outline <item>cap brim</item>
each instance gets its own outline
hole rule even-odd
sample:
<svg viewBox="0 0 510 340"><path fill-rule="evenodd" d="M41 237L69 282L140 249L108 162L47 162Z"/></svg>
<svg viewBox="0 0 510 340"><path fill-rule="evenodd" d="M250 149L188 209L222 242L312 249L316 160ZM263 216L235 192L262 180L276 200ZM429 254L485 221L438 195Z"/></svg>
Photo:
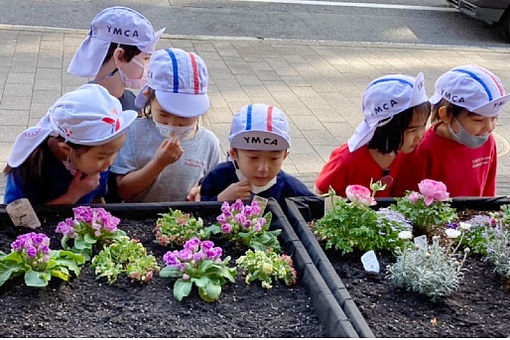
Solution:
<svg viewBox="0 0 510 340"><path fill-rule="evenodd" d="M434 95L429 98L429 102L434 105L438 103L439 103L439 102L442 98L442 97L439 93L435 93Z"/></svg>
<svg viewBox="0 0 510 340"><path fill-rule="evenodd" d="M167 28L163 28L154 33L154 39L151 43L146 46L138 46L138 47L142 52L149 53L153 53L155 49L155 47L160 38L163 34L166 29Z"/></svg>
<svg viewBox="0 0 510 340"><path fill-rule="evenodd" d="M286 139L279 135L270 132L264 131L251 130L241 132L235 135L230 138L230 144L231 148L235 148L245 150L270 151L275 151L286 150L290 148L290 143Z"/></svg>
<svg viewBox="0 0 510 340"><path fill-rule="evenodd" d="M148 100L148 99L144 94L144 92L148 89L149 85L147 84L140 90L136 98L135 99L135 106L140 109L144 108Z"/></svg>
<svg viewBox="0 0 510 340"><path fill-rule="evenodd" d="M17 137L8 158L8 164L11 168L15 168L21 165L38 146L49 136L52 131L50 128L42 127L32 127L27 129Z"/></svg>
<svg viewBox="0 0 510 340"><path fill-rule="evenodd" d="M156 98L161 107L163 107L167 112L181 117L190 118L199 116L205 114L209 109L209 98L207 94L194 94L176 93L158 90L156 90Z"/></svg>
<svg viewBox="0 0 510 340"><path fill-rule="evenodd" d="M494 117L498 116L501 110L510 100L510 94L508 94L496 99L491 101L477 108L472 110L472 112L482 115L486 117Z"/></svg>
<svg viewBox="0 0 510 340"><path fill-rule="evenodd" d="M69 141L76 144L90 146L96 146L105 144L117 138L123 134L128 129L131 124L138 116L137 112L132 110L127 110L120 113L119 112L120 128L116 132L105 138L87 141L79 140L75 140L71 138L68 138L68 142Z"/></svg>
<svg viewBox="0 0 510 340"><path fill-rule="evenodd" d="M84 40L79 48L75 53L69 65L67 72L76 76L89 78L97 75L107 53L110 45L110 41L103 40L98 38L89 36Z"/></svg>

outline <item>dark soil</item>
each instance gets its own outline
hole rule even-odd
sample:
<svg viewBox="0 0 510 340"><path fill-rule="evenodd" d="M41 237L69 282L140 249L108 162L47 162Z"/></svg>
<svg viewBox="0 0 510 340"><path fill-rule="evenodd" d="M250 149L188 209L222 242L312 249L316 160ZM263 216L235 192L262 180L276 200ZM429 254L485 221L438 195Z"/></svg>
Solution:
<svg viewBox="0 0 510 340"><path fill-rule="evenodd" d="M379 274L366 272L360 260L362 253L358 252L342 256L339 251L327 250L326 254L370 328L376 337L510 337L510 292L507 281L503 281L493 271L491 265L476 257L468 257L463 267L464 278L460 281L459 289L453 294L434 303L426 296L393 287L389 280L385 278L386 266L395 263L395 258L389 253L376 252L381 270Z"/></svg>
<svg viewBox="0 0 510 340"><path fill-rule="evenodd" d="M0 337L288 337L324 337L325 333L313 308L311 299L303 286L299 283L289 288L283 283L275 283L270 290L263 289L257 281L247 286L240 275L235 284L229 283L225 285L219 301L209 304L201 300L195 288L190 296L179 302L173 298L172 290L174 280L161 278L157 274L149 284L132 283L123 275L112 285L108 285L105 279L96 281L93 270L88 263L83 268L80 276L67 282L52 278L49 285L42 289L25 287L22 276L6 282L0 289ZM156 256L159 265L163 268L162 255L168 250L153 242L154 238L152 231L155 219L141 221L124 220L119 227L132 237L140 239L149 252ZM11 227L0 230L0 251L9 252L11 243L16 236L32 230ZM51 249L60 249L59 236L54 234L55 225L42 227L36 231L46 233L52 240ZM239 254L231 251L232 247L226 247L225 251L235 259Z"/></svg>

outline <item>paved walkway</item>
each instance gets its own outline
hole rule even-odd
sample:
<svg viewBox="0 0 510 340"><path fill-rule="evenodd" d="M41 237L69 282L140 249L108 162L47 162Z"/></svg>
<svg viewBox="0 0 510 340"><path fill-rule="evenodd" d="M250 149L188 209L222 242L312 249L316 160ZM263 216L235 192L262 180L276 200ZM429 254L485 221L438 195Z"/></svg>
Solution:
<svg viewBox="0 0 510 340"><path fill-rule="evenodd" d="M361 96L366 85L373 79L387 73L405 73L413 75L424 71L428 93L432 94L434 81L441 73L457 65L474 63L489 68L499 76L510 92L510 49L471 49L454 47L414 46L299 41L201 37L178 37L165 35L158 44L157 48L176 47L197 52L204 60L209 68L211 109L202 122L219 136L224 153L228 148L228 134L232 115L245 104L259 102L277 106L285 111L291 123L292 139L291 153L284 164L284 169L300 178L310 187L333 149L347 140L361 120ZM72 55L86 35L87 31L21 26L0 25L0 167L4 167L13 142L19 133L39 120L58 97L84 83L84 79L68 75L66 70ZM496 132L499 153L498 176L498 194L510 194L510 158L508 154L510 135L510 104L500 116ZM4 179L1 175L0 187L2 201Z"/></svg>

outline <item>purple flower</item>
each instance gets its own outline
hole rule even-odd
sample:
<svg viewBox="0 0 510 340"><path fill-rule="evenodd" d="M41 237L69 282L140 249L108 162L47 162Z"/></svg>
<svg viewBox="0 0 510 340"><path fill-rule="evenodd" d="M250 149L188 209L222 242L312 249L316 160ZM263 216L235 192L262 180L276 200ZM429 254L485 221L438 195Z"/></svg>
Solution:
<svg viewBox="0 0 510 340"><path fill-rule="evenodd" d="M50 250L49 246L50 240L45 234L41 233L36 233L32 232L27 234L19 235L15 241L11 243L12 250L26 255L30 260L34 260L41 262L48 262Z"/></svg>
<svg viewBox="0 0 510 340"><path fill-rule="evenodd" d="M253 226L253 230L256 232L260 232L262 230L262 226L261 226L260 222L258 222Z"/></svg>
<svg viewBox="0 0 510 340"><path fill-rule="evenodd" d="M175 251L169 251L163 255L163 260L167 266L176 266L180 264L179 258L178 257L179 253L176 249Z"/></svg>
<svg viewBox="0 0 510 340"><path fill-rule="evenodd" d="M226 223L221 226L222 232L227 234L232 232L232 226L228 223Z"/></svg>
<svg viewBox="0 0 510 340"><path fill-rule="evenodd" d="M194 252L198 251L201 241L196 237L194 237L184 243L184 249L186 249L192 252Z"/></svg>
<svg viewBox="0 0 510 340"><path fill-rule="evenodd" d="M255 201L253 201L251 207L251 214L253 215L257 215L257 216L261 213L261 209L259 203Z"/></svg>
<svg viewBox="0 0 510 340"><path fill-rule="evenodd" d="M244 225L247 219L245 214L243 213L239 213L235 215L235 218L238 223L242 225Z"/></svg>
<svg viewBox="0 0 510 340"><path fill-rule="evenodd" d="M61 233L66 236L73 237L75 236L74 224L74 220L71 218L67 218L63 221L59 222L56 228L55 232L60 233Z"/></svg>
<svg viewBox="0 0 510 340"><path fill-rule="evenodd" d="M456 229L458 228L458 224L456 223L447 223L446 226L446 228L451 229Z"/></svg>
<svg viewBox="0 0 510 340"><path fill-rule="evenodd" d="M214 260L220 258L222 255L222 248L220 247L215 247L208 250L206 252L207 258L211 260Z"/></svg>
<svg viewBox="0 0 510 340"><path fill-rule="evenodd" d="M214 243L213 242L209 240L206 240L202 242L201 246L202 250L207 250L211 249L214 245Z"/></svg>
<svg viewBox="0 0 510 340"><path fill-rule="evenodd" d="M35 258L37 255L37 250L34 246L28 245L25 248L27 256L30 258Z"/></svg>
<svg viewBox="0 0 510 340"><path fill-rule="evenodd" d="M234 203L231 208L232 211L242 211L244 207L244 205L241 199L237 199Z"/></svg>
<svg viewBox="0 0 510 340"><path fill-rule="evenodd" d="M228 202L226 201L224 201L221 207L221 210L223 214L231 213L230 212L230 206Z"/></svg>
<svg viewBox="0 0 510 340"><path fill-rule="evenodd" d="M207 257L206 256L203 252L196 252L198 253L194 253L192 257L193 259L193 261L198 262L203 260Z"/></svg>
<svg viewBox="0 0 510 340"><path fill-rule="evenodd" d="M183 249L179 251L179 257L181 261L189 261L193 258L192 257L193 252L188 249Z"/></svg>
<svg viewBox="0 0 510 340"><path fill-rule="evenodd" d="M93 222L92 221L94 217L93 209L87 206L81 206L73 208L74 218L75 220L79 222L81 221L89 224Z"/></svg>

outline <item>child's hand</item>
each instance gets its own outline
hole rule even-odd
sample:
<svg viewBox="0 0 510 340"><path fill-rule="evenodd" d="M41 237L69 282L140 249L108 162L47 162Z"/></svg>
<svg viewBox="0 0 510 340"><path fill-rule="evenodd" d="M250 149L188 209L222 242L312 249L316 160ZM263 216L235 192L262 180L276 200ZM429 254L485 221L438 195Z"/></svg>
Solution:
<svg viewBox="0 0 510 340"><path fill-rule="evenodd" d="M85 175L82 171L77 171L67 190L66 194L74 203L80 199L80 198L89 193L95 189L99 186L100 177L100 173L93 175Z"/></svg>
<svg viewBox="0 0 510 340"><path fill-rule="evenodd" d="M165 167L173 163L179 159L183 153L183 149L181 148L180 143L177 137L171 137L165 139L158 148L155 155L155 161L159 164Z"/></svg>
<svg viewBox="0 0 510 340"><path fill-rule="evenodd" d="M186 201L193 201L197 202L200 201L201 196L200 193L201 186L199 185L192 187L186 197Z"/></svg>
<svg viewBox="0 0 510 340"><path fill-rule="evenodd" d="M217 200L220 201L233 201L237 199L248 199L251 194L252 187L251 183L247 180L243 180L232 184L229 186L222 192L218 195Z"/></svg>

